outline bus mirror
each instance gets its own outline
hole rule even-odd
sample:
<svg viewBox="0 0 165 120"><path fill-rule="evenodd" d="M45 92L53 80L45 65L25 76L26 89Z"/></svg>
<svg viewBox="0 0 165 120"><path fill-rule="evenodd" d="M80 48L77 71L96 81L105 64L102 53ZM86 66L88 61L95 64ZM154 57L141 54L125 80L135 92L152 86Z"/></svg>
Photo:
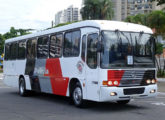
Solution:
<svg viewBox="0 0 165 120"><path fill-rule="evenodd" d="M102 48L103 49L101 41L98 41L97 44L97 52L102 52Z"/></svg>

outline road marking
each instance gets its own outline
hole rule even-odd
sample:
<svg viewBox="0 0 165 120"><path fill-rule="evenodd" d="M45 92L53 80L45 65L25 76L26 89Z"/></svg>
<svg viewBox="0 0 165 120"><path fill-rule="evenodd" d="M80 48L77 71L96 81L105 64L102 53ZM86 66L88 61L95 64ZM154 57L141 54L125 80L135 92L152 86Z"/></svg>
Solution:
<svg viewBox="0 0 165 120"><path fill-rule="evenodd" d="M154 102L156 103L151 103L151 104L159 106L165 106L165 103L163 102Z"/></svg>
<svg viewBox="0 0 165 120"><path fill-rule="evenodd" d="M165 93L163 92L158 92L159 95L165 95Z"/></svg>

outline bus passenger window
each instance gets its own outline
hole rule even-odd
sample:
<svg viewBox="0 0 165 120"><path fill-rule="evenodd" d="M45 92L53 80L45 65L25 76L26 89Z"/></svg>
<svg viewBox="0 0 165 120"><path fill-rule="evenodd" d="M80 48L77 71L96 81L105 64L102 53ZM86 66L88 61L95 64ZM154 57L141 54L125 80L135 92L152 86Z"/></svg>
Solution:
<svg viewBox="0 0 165 120"><path fill-rule="evenodd" d="M80 31L74 31L72 32L68 32L65 34L64 43L64 52L63 50L64 57L77 57L79 54L79 48L80 38L81 36Z"/></svg>
<svg viewBox="0 0 165 120"><path fill-rule="evenodd" d="M49 55L50 53L50 58L56 58L61 57L62 50L62 46L63 34L59 34L57 35L53 35L51 36L50 45L50 52Z"/></svg>
<svg viewBox="0 0 165 120"><path fill-rule="evenodd" d="M86 36L85 34L82 38L82 46L81 57L84 62L85 62L85 56L86 44Z"/></svg>
<svg viewBox="0 0 165 120"><path fill-rule="evenodd" d="M10 48L11 52L10 50L11 54L11 60L15 60L17 56L17 43L12 43L11 46L11 50Z"/></svg>
<svg viewBox="0 0 165 120"><path fill-rule="evenodd" d="M26 41L20 41L18 44L18 59L25 59L25 55L26 47Z"/></svg>
<svg viewBox="0 0 165 120"><path fill-rule="evenodd" d="M10 59L10 46L11 45L7 44L5 46L5 58L3 59L8 60Z"/></svg>
<svg viewBox="0 0 165 120"><path fill-rule="evenodd" d="M91 34L88 36L87 43L87 63L89 67L93 69L97 68L97 46L98 38L98 34L94 33L96 34Z"/></svg>
<svg viewBox="0 0 165 120"><path fill-rule="evenodd" d="M48 43L49 37L47 36L43 36L45 37L41 37L38 39L37 50L37 57L40 58L47 58L48 56Z"/></svg>
<svg viewBox="0 0 165 120"><path fill-rule="evenodd" d="M27 58L34 59L36 56L36 46L37 40L35 39L31 39L33 40L28 40L27 45Z"/></svg>

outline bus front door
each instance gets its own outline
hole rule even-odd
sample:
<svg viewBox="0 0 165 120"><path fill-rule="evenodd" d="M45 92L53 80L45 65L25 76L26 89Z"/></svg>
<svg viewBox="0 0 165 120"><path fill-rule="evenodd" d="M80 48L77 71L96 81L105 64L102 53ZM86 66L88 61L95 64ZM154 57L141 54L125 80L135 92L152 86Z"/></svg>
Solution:
<svg viewBox="0 0 165 120"><path fill-rule="evenodd" d="M90 100L99 100L99 91L98 93L99 86L98 79L99 77L97 65L97 45L96 45L98 41L98 37L99 37L98 33L90 33L92 34L88 34L87 38L87 42L86 57L86 65L87 63L86 70L86 78L87 90L86 88L87 92L87 99Z"/></svg>

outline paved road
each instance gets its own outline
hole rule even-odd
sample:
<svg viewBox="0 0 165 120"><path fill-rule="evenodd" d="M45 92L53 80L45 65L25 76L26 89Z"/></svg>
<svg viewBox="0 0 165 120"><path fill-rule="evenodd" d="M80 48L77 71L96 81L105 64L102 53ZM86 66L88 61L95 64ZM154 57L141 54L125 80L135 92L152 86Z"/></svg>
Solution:
<svg viewBox="0 0 165 120"><path fill-rule="evenodd" d="M119 106L118 104L112 103L92 103L89 108L81 109L77 108L72 105L68 104L68 99L64 97L54 96L55 95L41 94L37 94L27 97L21 97L18 95L17 88L7 88L2 83L0 86L0 120L114 120L112 119L119 120L132 120L130 119L137 120L164 120L165 116L165 95L164 93L160 93L157 98L146 99L140 100L135 100L131 101L128 105L124 106Z"/></svg>

